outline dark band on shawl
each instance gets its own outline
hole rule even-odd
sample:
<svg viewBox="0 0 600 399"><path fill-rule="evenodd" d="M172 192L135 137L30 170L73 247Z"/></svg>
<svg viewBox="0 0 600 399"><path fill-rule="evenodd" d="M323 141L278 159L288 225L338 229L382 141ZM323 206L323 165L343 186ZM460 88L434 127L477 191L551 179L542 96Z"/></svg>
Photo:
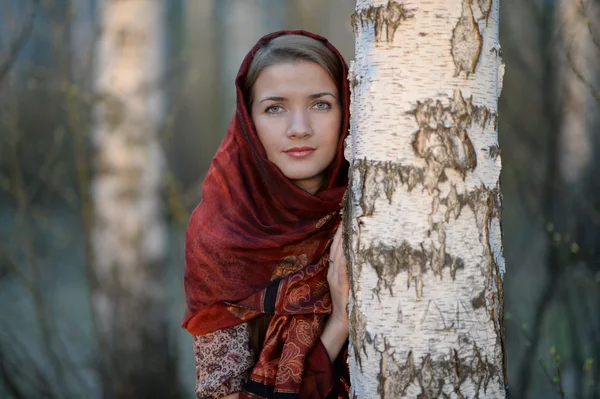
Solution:
<svg viewBox="0 0 600 399"><path fill-rule="evenodd" d="M279 289L280 285L280 281L276 281L268 286L265 293L263 303L263 309L265 313L274 314L275 312Z"/></svg>
<svg viewBox="0 0 600 399"><path fill-rule="evenodd" d="M298 393L288 393L274 392L274 387L266 384L249 379L243 386L243 391L251 397L256 398L264 398L287 399L294 399L298 398Z"/></svg>

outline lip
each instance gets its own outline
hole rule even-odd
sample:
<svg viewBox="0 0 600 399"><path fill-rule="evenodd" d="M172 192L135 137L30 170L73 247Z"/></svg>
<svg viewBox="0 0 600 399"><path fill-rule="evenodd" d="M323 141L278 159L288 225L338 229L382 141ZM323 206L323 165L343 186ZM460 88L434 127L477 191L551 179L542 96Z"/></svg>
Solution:
<svg viewBox="0 0 600 399"><path fill-rule="evenodd" d="M285 153L294 158L303 158L308 156L314 152L316 148L308 147L294 147L284 151Z"/></svg>

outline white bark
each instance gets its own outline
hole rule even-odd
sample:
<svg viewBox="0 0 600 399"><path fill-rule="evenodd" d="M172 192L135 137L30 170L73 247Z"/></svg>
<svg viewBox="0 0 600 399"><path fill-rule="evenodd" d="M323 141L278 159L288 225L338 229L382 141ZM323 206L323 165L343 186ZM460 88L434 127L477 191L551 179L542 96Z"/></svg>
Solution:
<svg viewBox="0 0 600 399"><path fill-rule="evenodd" d="M350 358L353 392L358 398L436 398L446 396L452 398L499 398L505 396L505 368L503 356L502 309L502 278L504 267L501 246L499 176L501 167L497 135L497 105L503 73L498 35L499 0L452 0L408 1L358 0L353 20L356 36L356 59L351 68L352 103L351 135L347 141L346 156L351 163L351 179L345 214L345 223L352 284L350 314L352 324Z"/></svg>
<svg viewBox="0 0 600 399"><path fill-rule="evenodd" d="M164 110L164 100L159 81L162 73L164 22L163 2L154 0L102 0L97 6L102 31L97 43L95 91L99 100L94 109L95 123L92 132L95 174L92 186L95 219L92 235L97 286L92 296L105 353L100 356L109 359L105 367L113 367L106 372L112 373L118 396L125 395L126 384L135 385L132 375L139 377L142 369L148 374L165 366L154 363L167 360L148 359L154 354L164 354L166 347L164 315L165 292L160 270L165 257L166 243L162 204L159 195L164 164L158 133ZM156 347L149 349L148 343L154 343Z"/></svg>

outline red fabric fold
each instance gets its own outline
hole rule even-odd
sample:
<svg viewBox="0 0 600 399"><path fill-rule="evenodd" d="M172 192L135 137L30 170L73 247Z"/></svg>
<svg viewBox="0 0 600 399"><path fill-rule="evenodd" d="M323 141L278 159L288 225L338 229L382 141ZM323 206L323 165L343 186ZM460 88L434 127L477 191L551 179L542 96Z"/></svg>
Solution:
<svg viewBox="0 0 600 399"><path fill-rule="evenodd" d="M340 53L323 37L304 31L279 31L263 37L244 59L236 79L237 109L225 137L214 158L202 188L202 200L191 215L186 235L184 284L187 306L182 325L192 334L199 335L240 324L264 313L275 313L267 332L264 348L251 375L252 380L280 393L298 393L313 349L317 347L326 314L331 312L331 302L326 278L328 249L340 220L339 212L348 177L348 165L343 156L343 142L348 132L349 89L347 79L347 67ZM256 51L270 40L284 34L305 35L321 41L339 58L343 72L341 87L343 118L337 155L328 169L325 182L316 194L312 195L299 188L281 173L280 169L270 162L254 128L242 89L246 74Z"/></svg>
<svg viewBox="0 0 600 399"><path fill-rule="evenodd" d="M321 399L326 398L332 391L336 385L336 381L332 364L330 360L327 352L321 341L319 340L307 358L305 374L302 383L301 389L298 396L303 399Z"/></svg>

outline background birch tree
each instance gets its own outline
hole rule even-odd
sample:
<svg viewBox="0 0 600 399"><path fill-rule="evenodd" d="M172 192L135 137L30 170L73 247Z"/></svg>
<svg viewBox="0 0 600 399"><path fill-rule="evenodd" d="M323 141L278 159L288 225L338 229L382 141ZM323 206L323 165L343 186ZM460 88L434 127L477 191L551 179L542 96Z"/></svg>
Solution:
<svg viewBox="0 0 600 399"><path fill-rule="evenodd" d="M504 397L507 380L503 340L503 261L500 222L500 152L497 136L497 107L503 72L498 34L499 0L405 1L358 0L352 20L356 36L356 59L351 68L352 106L351 135L347 141L346 156L351 163L351 178L345 211L346 252L351 266L351 345L350 364L354 394L360 398Z"/></svg>
<svg viewBox="0 0 600 399"><path fill-rule="evenodd" d="M94 222L92 232L95 278L92 290L92 301L97 323L104 397L116 398L147 397L178 397L177 384L170 383L177 379L176 364L169 354L166 314L166 297L163 272L166 252L166 240L160 191L164 170L164 159L158 136L164 111L164 93L158 89L163 72L164 3L152 0L137 1L103 0L97 6L101 33L97 43L95 93L99 100L94 110L95 122L91 137L94 150L94 177L91 184L94 207Z"/></svg>

